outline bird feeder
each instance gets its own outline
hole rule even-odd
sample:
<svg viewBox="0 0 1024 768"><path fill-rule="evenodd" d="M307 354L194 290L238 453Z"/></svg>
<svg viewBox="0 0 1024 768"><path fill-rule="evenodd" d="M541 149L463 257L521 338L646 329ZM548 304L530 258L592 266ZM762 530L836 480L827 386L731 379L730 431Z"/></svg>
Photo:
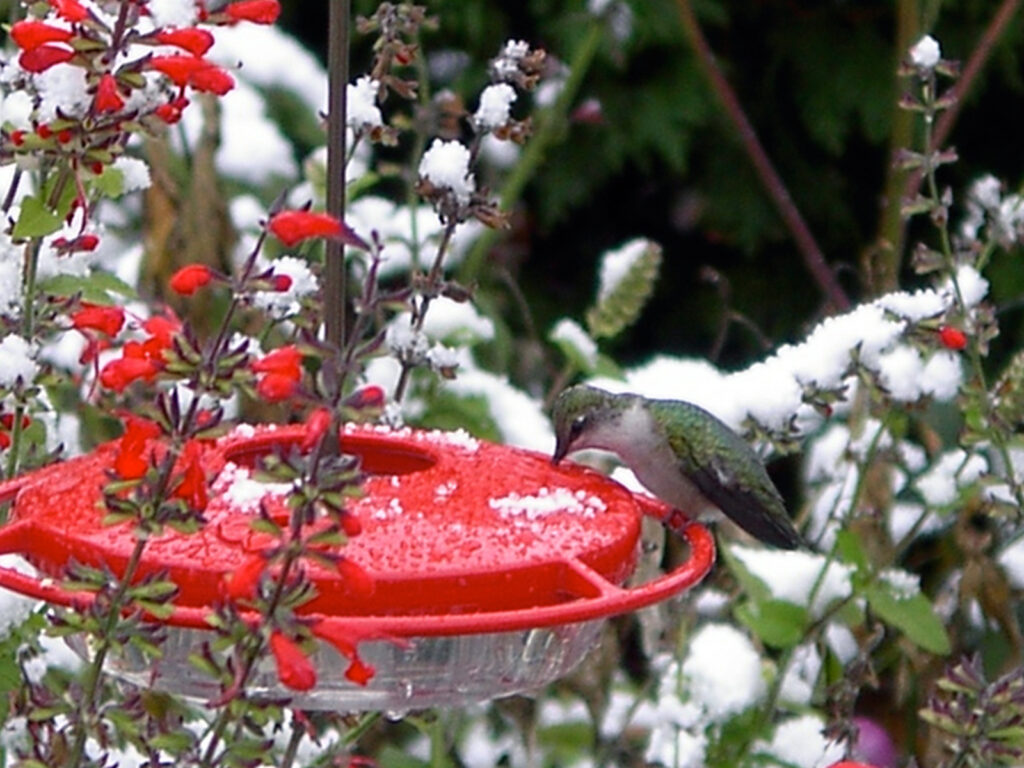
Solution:
<svg viewBox="0 0 1024 768"><path fill-rule="evenodd" d="M702 580L714 562L714 545L708 530L645 496L636 495L597 472L569 463L555 468L542 454L477 440L461 432L424 431L352 425L342 432L342 450L358 456L366 476L363 496L349 503L363 530L344 546L343 555L372 576L372 587L354 585L336 570L311 563L306 567L317 596L303 607L302 619L341 629L359 641L359 654L376 672L364 686L344 677L347 661L323 641L312 658L318 678L315 688L300 693L282 687L272 663L258 669L249 695L290 699L296 708L397 711L478 701L536 688L567 674L595 643L603 620L673 596ZM220 586L229 575L269 544L269 537L250 526L260 507L284 510L284 488L259 481L253 471L262 455L302 443L303 427L242 427L203 448L202 464L211 483L205 523L197 533L182 534L169 529L147 542L138 577L163 571L178 587L160 660L126 654L108 663L109 672L134 682L194 697L215 698L218 684L195 669L187 657L210 635L209 609L223 598ZM90 595L65 589L59 582L70 562L123 571L135 542L130 524L103 525L99 501L117 450L114 443L0 485L0 501L13 501L7 525L0 529L0 553L20 553L37 569L35 575L0 567L1 586L60 605L81 606ZM658 517L688 542L689 558L672 571L640 586L625 586L636 563L643 516Z"/></svg>

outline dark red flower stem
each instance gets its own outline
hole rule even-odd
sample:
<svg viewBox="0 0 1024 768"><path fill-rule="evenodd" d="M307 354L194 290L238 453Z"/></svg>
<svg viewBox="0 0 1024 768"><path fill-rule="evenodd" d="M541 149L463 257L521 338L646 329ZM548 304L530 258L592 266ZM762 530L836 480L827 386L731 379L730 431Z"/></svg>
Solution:
<svg viewBox="0 0 1024 768"><path fill-rule="evenodd" d="M809 228L792 199L785 184L774 167L758 137L737 96L722 71L693 11L690 0L676 0L683 27L697 57L698 62L727 116L732 123L747 154L758 176L790 233L809 271L827 300L838 310L847 310L851 304Z"/></svg>

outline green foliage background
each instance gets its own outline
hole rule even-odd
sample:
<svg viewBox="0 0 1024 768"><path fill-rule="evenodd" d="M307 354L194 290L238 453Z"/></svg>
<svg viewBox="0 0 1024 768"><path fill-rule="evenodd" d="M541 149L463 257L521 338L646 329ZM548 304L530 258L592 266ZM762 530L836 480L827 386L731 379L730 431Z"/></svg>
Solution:
<svg viewBox="0 0 1024 768"><path fill-rule="evenodd" d="M529 213L491 257L510 270L526 294L537 327L547 328L557 315L581 311L591 295L595 261L601 251L639 234L665 244L664 276L644 319L611 350L624 363L658 352L708 354L724 309L716 288L701 279L702 267L710 266L730 282L732 306L776 342L796 337L821 308L821 297L698 68L684 34L675 0L632 1L633 32L619 44L608 35L581 88L580 99L600 99L604 121L598 124L571 123L526 190L525 208ZM940 4L923 2L784 2L780 0L702 0L694 5L711 45L768 152L829 261L854 301L870 292L862 276L863 255L873 252L881 235L883 202L899 91L897 36L902 33L912 41L928 30L939 39L948 59L968 58L1000 3L990 0ZM443 23L425 42L431 50L462 50L473 64L451 85L478 88L484 80L484 63L508 37L525 39L567 62L582 39L588 24L584 3L543 0L512 4L483 0L436 0L426 5ZM962 159L945 178L958 190L982 172L990 171L1013 187L1020 183L1024 161L1018 132L1007 118L1024 95L1021 58L1024 23L1019 17L1010 23L969 95L951 139ZM321 47L326 4L286 2L284 22L315 50ZM730 332L720 362L737 365L763 351L753 333ZM1020 295L1024 282L1011 260L994 265L996 299ZM1004 331L1021 331L1020 310L1011 306L1001 321ZM366 57L357 45L352 58L355 71ZM356 12L368 13L373 3L355 0ZM1009 337L1002 348L1017 346Z"/></svg>

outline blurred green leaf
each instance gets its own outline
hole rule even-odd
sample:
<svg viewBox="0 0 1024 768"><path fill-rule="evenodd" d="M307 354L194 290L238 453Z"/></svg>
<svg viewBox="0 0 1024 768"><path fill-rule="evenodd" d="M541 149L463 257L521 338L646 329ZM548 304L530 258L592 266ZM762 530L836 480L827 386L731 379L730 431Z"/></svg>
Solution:
<svg viewBox="0 0 1024 768"><path fill-rule="evenodd" d="M951 651L950 638L942 621L925 595L920 594L907 598L895 595L890 587L883 582L876 582L864 589L864 596L868 601L870 608L884 621L900 630L913 642L925 650L938 655L948 655Z"/></svg>
<svg viewBox="0 0 1024 768"><path fill-rule="evenodd" d="M777 648L792 648L803 640L808 620L808 614L805 608L785 601L772 599L760 601L751 601L737 607L735 612L738 620L745 625L765 644Z"/></svg>

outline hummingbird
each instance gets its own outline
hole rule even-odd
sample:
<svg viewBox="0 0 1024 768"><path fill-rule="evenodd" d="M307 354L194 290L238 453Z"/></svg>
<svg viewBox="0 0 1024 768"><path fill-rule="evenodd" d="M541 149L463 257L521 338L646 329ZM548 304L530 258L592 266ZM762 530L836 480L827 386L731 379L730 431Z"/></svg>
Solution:
<svg viewBox="0 0 1024 768"><path fill-rule="evenodd" d="M616 453L647 489L664 502L687 513L699 514L718 509L757 539L777 548L792 549L807 546L789 518L781 495L769 477L760 458L744 440L716 417L690 402L662 399L649 399L636 394L615 394L582 384L562 391L552 408L557 442L551 460L556 465L570 452L594 447Z"/></svg>

